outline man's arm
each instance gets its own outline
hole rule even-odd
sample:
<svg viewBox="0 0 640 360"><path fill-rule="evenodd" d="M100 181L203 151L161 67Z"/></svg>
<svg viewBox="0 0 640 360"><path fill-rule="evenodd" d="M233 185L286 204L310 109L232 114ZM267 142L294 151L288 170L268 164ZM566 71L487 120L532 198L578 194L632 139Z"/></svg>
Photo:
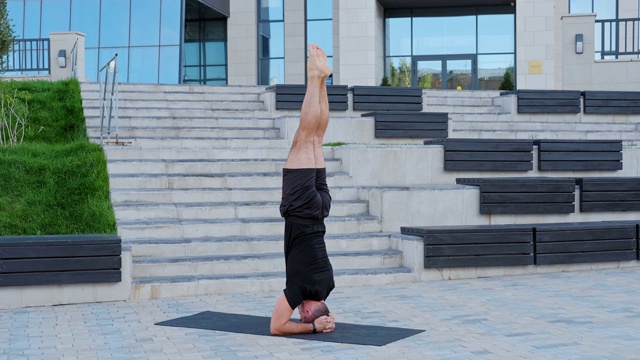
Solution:
<svg viewBox="0 0 640 360"><path fill-rule="evenodd" d="M270 331L272 335L289 335L296 334L313 333L313 324L309 323L299 323L290 321L293 311L290 307L283 293L277 301L272 314L270 326ZM333 316L322 316L314 321L316 328L316 332L330 332L335 328L335 324L333 320Z"/></svg>

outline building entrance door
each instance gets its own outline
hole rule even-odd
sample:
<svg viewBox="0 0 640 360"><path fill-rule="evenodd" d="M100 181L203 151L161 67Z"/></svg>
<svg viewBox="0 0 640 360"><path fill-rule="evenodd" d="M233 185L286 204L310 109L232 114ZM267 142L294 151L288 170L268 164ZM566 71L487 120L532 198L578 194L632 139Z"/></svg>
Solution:
<svg viewBox="0 0 640 360"><path fill-rule="evenodd" d="M428 89L473 90L477 89L477 61L475 55L446 55L442 56L414 56L412 62L412 86Z"/></svg>

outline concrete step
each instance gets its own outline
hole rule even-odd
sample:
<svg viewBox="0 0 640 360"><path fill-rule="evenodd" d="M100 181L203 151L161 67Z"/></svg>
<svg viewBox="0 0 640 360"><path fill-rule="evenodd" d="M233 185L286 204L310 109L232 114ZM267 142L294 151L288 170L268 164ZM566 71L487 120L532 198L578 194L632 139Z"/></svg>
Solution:
<svg viewBox="0 0 640 360"><path fill-rule="evenodd" d="M136 139L141 138L145 139L160 138L164 139L169 138L195 138L199 139L214 138L278 138L280 130L276 128L232 127L234 128L226 127L218 128L214 127L198 128L185 128L171 127L167 128L149 127L126 127L119 125L118 130L119 139ZM99 137L100 133L100 127L87 127L87 132L90 137Z"/></svg>
<svg viewBox="0 0 640 360"><path fill-rule="evenodd" d="M257 185L267 188L282 188L282 172L262 173L227 173L185 174L110 174L110 187L113 192L125 190L131 191L152 190L179 190L225 189L229 191L236 191L243 188L253 188ZM346 187L354 185L352 179L346 172L329 172L327 181L334 196L334 187Z"/></svg>
<svg viewBox="0 0 640 360"><path fill-rule="evenodd" d="M120 84L118 90L120 94L131 92L145 92L184 93L252 93L259 94L266 91L266 86L238 85L213 86L209 85L168 84L139 84L126 83ZM95 82L85 82L81 84L81 90L89 92L98 92L99 88L99 83Z"/></svg>
<svg viewBox="0 0 640 360"><path fill-rule="evenodd" d="M181 159L177 160L153 159L110 160L107 165L108 171L112 175L121 174L198 174L223 173L246 173L255 172L259 173L272 172L276 172L281 173L287 160L283 158L279 159L259 158L257 159ZM341 160L333 158L325 160L327 172L336 172L341 171Z"/></svg>
<svg viewBox="0 0 640 360"><path fill-rule="evenodd" d="M156 101L163 100L169 102L181 102L188 103L194 101L198 102L201 101L261 101L259 93L249 92L226 93L218 92L174 92L156 91L152 92L130 91L120 91L119 96L119 101ZM83 90L81 94L83 99L91 101L100 101L100 93L96 90Z"/></svg>
<svg viewBox="0 0 640 360"><path fill-rule="evenodd" d="M180 237L184 238L214 236L247 236L278 235L283 233L284 220L278 216L269 218L213 219L153 220L118 221L118 234L124 239L148 239L172 237ZM331 216L325 219L326 228L328 233L347 233L376 232L381 231L381 225L375 216Z"/></svg>
<svg viewBox="0 0 640 360"><path fill-rule="evenodd" d="M108 160L150 159L165 159L169 160L186 159L241 159L264 158L279 158L283 159L287 158L290 150L288 147L274 148L230 149L224 148L211 148L213 147L183 149L179 148L174 149L162 148L146 148L129 146L125 147L121 146L104 146L103 148ZM331 158L333 155L332 148L326 147L324 151L325 158Z"/></svg>
<svg viewBox="0 0 640 360"><path fill-rule="evenodd" d="M118 116L129 117L141 117L145 118L152 117L170 117L193 118L225 118L240 117L245 118L249 117L258 118L267 118L271 119L274 116L269 112L265 110L256 110L237 108L198 109L190 109L186 108L178 109L156 108L119 108L118 112ZM85 117L100 117L100 109L97 107L84 107L84 113Z"/></svg>
<svg viewBox="0 0 640 360"><path fill-rule="evenodd" d="M259 273L266 270L274 272L285 272L284 253L280 252L250 254L230 255L226 254L176 257L133 257L133 278L159 277L170 276L195 276L244 274ZM386 268L396 268L402 266L402 252L398 250L387 249L385 250L376 250L333 252L328 253L333 269Z"/></svg>
<svg viewBox="0 0 640 360"><path fill-rule="evenodd" d="M141 278L133 279L131 299L156 299L170 297L181 297L250 292L270 292L281 291L285 285L285 273L264 271L260 273L227 275L191 276L176 276ZM378 268L334 270L335 286L340 288L347 287L372 285L405 283L418 281L418 277L407 268L403 267L395 268Z"/></svg>
<svg viewBox="0 0 640 360"><path fill-rule="evenodd" d="M612 132L604 131L582 131L525 131L503 130L479 131L481 130L471 131L458 131L454 130L449 132L449 137L464 138L485 138L508 139L582 139L605 140L609 139L613 140L640 141L640 132L620 132L616 131Z"/></svg>
<svg viewBox="0 0 640 360"><path fill-rule="evenodd" d="M145 101L135 100L131 100L121 97L118 102L118 109L121 111L129 109L156 109L195 110L239 109L244 110L260 110L265 108L263 101L222 100L202 101L166 101L159 100L153 101L149 100ZM99 108L100 104L100 100L83 99L83 107L86 109Z"/></svg>
<svg viewBox="0 0 640 360"><path fill-rule="evenodd" d="M262 148L279 148L290 145L288 140L284 139L260 138L231 138L227 137L215 138L189 138L185 137L179 138L132 138L122 137L114 132L110 136L110 141L107 135L103 135L103 143L117 146L115 142L117 138L122 147L160 148L170 148L172 149L181 148L185 149L211 147L216 148L225 147L229 149ZM90 141L96 143L100 143L100 136L89 136Z"/></svg>
<svg viewBox="0 0 640 360"><path fill-rule="evenodd" d="M473 131L477 130L484 131L502 131L506 130L513 131L562 131L566 132L570 131L581 132L595 132L604 129L610 132L616 131L623 132L638 132L638 124L607 123L586 123L574 122L570 123L558 122L533 122L529 121L525 122L466 121L465 121L456 121L452 123L452 130Z"/></svg>
<svg viewBox="0 0 640 360"><path fill-rule="evenodd" d="M126 244L131 244L132 256L154 257L171 256L194 256L206 254L250 254L282 251L283 241L283 235L273 236L243 237L238 236L226 237L179 238L141 239L126 240ZM381 250L393 248L389 233L358 233L354 234L325 234L325 241L328 251L352 251Z"/></svg>
<svg viewBox="0 0 640 360"><path fill-rule="evenodd" d="M136 203L116 204L114 208L117 221L149 220L174 219L180 220L187 219L216 219L263 218L279 216L279 201L264 201L260 202L234 202L212 203L157 203L153 202L145 203ZM355 200L343 201L337 200L332 202L331 211L331 216L355 216L368 215L368 202L363 200Z"/></svg>
<svg viewBox="0 0 640 360"><path fill-rule="evenodd" d="M220 118L213 116L209 116L201 118L185 117L124 117L120 116L118 120L118 126L124 128L130 127L153 128L163 129L176 127L184 129L197 128L206 128L210 127L217 128L234 128L239 127L274 128L274 120L270 118L257 119L252 117ZM100 117L86 117L86 126L100 129Z"/></svg>

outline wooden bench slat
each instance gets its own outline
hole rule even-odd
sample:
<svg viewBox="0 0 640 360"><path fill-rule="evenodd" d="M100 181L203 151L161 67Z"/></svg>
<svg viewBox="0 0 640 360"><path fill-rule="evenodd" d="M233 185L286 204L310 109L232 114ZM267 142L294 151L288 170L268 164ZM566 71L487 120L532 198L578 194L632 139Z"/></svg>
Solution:
<svg viewBox="0 0 640 360"><path fill-rule="evenodd" d="M486 182L480 184L480 191L486 193L512 193L516 192L539 193L571 193L575 192L575 183L516 183L518 182L510 183L497 181L492 183Z"/></svg>
<svg viewBox="0 0 640 360"><path fill-rule="evenodd" d="M601 107L585 106L584 113L587 114L640 114L640 106L634 107Z"/></svg>
<svg viewBox="0 0 640 360"><path fill-rule="evenodd" d="M544 204L480 204L480 214L567 214L575 212L575 204L552 204L546 203Z"/></svg>
<svg viewBox="0 0 640 360"><path fill-rule="evenodd" d="M445 149L445 153L444 157L445 161L449 160L466 161L521 161L528 162L533 160L533 154L529 152L472 152L468 151L448 152Z"/></svg>
<svg viewBox="0 0 640 360"><path fill-rule="evenodd" d="M413 96L422 97L422 93L423 89L418 87L394 87L372 86L352 86L351 89L354 96L364 95L365 96L373 95L382 96Z"/></svg>
<svg viewBox="0 0 640 360"><path fill-rule="evenodd" d="M566 152L543 152L539 155L540 160L551 161L622 161L622 153L618 151L616 152L574 152L568 151Z"/></svg>
<svg viewBox="0 0 640 360"><path fill-rule="evenodd" d="M527 233L532 234L532 226L525 224L503 224L499 225L466 225L454 226L450 225L444 226L405 226L401 227L401 233L409 235L419 235L419 236L440 234L449 236L471 234L483 234L492 233L509 235L511 233Z"/></svg>
<svg viewBox="0 0 640 360"><path fill-rule="evenodd" d="M292 94L290 95L300 94L304 95L306 92L306 85L302 84L279 84L272 86L268 87L267 90L273 91L277 94ZM327 85L327 95L348 95L348 85Z"/></svg>
<svg viewBox="0 0 640 360"><path fill-rule="evenodd" d="M580 207L580 212L603 212L626 211L640 211L640 202L588 202L590 203L581 202Z"/></svg>
<svg viewBox="0 0 640 360"><path fill-rule="evenodd" d="M631 192L640 191L640 177L638 180L630 181L626 181L622 179L619 181L596 181L598 180L584 181L582 182L581 187L582 191L593 192L620 191Z"/></svg>
<svg viewBox="0 0 640 360"><path fill-rule="evenodd" d="M604 251L627 250L635 250L636 246L636 239L627 239L623 240L613 240L591 241L560 242L548 243L536 243L536 253L539 254L564 253L571 252L595 252Z"/></svg>
<svg viewBox="0 0 640 360"><path fill-rule="evenodd" d="M536 106L522 106L518 105L518 113L580 113L580 106L548 106L544 107Z"/></svg>
<svg viewBox="0 0 640 360"><path fill-rule="evenodd" d="M536 264L541 265L577 263L609 262L614 261L630 261L635 260L637 255L635 250L628 250L624 251L596 252L561 254L538 254L536 257Z"/></svg>
<svg viewBox="0 0 640 360"><path fill-rule="evenodd" d="M422 97L392 96L368 96L362 95L360 96L354 97L354 102L361 103L401 103L422 104Z"/></svg>
<svg viewBox="0 0 640 360"><path fill-rule="evenodd" d="M448 113L432 113L414 112L412 113L394 114L374 113L374 117L376 121L389 122L425 122L444 123L448 123Z"/></svg>
<svg viewBox="0 0 640 360"><path fill-rule="evenodd" d="M565 152L578 152L582 151L587 152L609 152L622 151L622 141L600 141L594 140L592 141L588 140L571 142L565 141L560 142L558 141L539 140L538 143L539 150L542 150L546 152L556 151Z"/></svg>
<svg viewBox="0 0 640 360"><path fill-rule="evenodd" d="M533 141L483 141L480 139L476 141L461 141L461 139L446 139L444 143L445 151L466 151L489 152L533 152Z"/></svg>
<svg viewBox="0 0 640 360"><path fill-rule="evenodd" d="M525 89L521 90L517 90L516 93L519 99L580 99L582 93L578 90L546 90Z"/></svg>
<svg viewBox="0 0 640 360"><path fill-rule="evenodd" d="M375 130L394 130L400 128L407 130L442 130L446 131L448 128L448 123L432 122L386 122L376 121L375 126Z"/></svg>
<svg viewBox="0 0 640 360"><path fill-rule="evenodd" d="M120 256L107 256L105 257L65 258L50 258L28 259L18 259L0 260L0 274L13 273L69 271L90 270L107 270L120 269L121 265L121 260Z"/></svg>
<svg viewBox="0 0 640 360"><path fill-rule="evenodd" d="M430 130L421 130L423 131L415 130L375 130L375 137L378 138L442 138L448 136L448 131Z"/></svg>
<svg viewBox="0 0 640 360"><path fill-rule="evenodd" d="M497 255L520 254L531 254L533 251L533 246L531 243L521 244L513 244L508 243L504 244L493 244L471 245L444 245L425 245L425 255L430 257L437 256L448 256L483 255Z"/></svg>
<svg viewBox="0 0 640 360"><path fill-rule="evenodd" d="M87 245L110 244L121 244L121 240L117 235L105 234L91 234L87 235L55 235L33 236L4 236L0 237L0 247L5 246L23 246L27 245L32 246L48 246L71 245Z"/></svg>
<svg viewBox="0 0 640 360"><path fill-rule="evenodd" d="M116 256L121 254L121 244L91 245L81 244L83 245L71 245L49 246L44 247L36 246L4 246L0 247L0 259L34 258L61 257L74 257L97 256Z"/></svg>
<svg viewBox="0 0 640 360"><path fill-rule="evenodd" d="M618 100L616 99L625 100L640 100L640 92L622 91L598 91L590 90L584 92L584 98L587 100Z"/></svg>
<svg viewBox="0 0 640 360"><path fill-rule="evenodd" d="M485 256L453 257L441 257L425 258L425 268L438 268L461 267L479 267L504 266L533 265L533 255L506 255L502 256L498 255L494 256L487 255Z"/></svg>
<svg viewBox="0 0 640 360"><path fill-rule="evenodd" d="M638 107L640 104L640 100L629 100L613 99L608 100L592 100L588 102L588 107Z"/></svg>
<svg viewBox="0 0 640 360"><path fill-rule="evenodd" d="M550 193L552 194L544 193L483 193L479 196L481 197L481 202L485 204L502 203L515 203L513 204L522 203L572 203L575 199L575 195L572 193Z"/></svg>
<svg viewBox="0 0 640 360"><path fill-rule="evenodd" d="M517 231L511 232L492 230L486 230L486 232L470 233L446 233L436 234L430 233L423 235L425 240L425 244L429 245L478 244L518 243L528 243L532 241L533 237L533 231L530 229L518 229Z"/></svg>
<svg viewBox="0 0 640 360"><path fill-rule="evenodd" d="M46 285L52 285L92 283L103 283L122 282L121 270L101 270L99 271L58 272L44 273L28 273L6 274L0 274L0 286L23 286Z"/></svg>
<svg viewBox="0 0 640 360"><path fill-rule="evenodd" d="M539 162L539 170L549 171L558 170L602 170L622 170L623 166L622 162L602 162L604 161L577 162L567 161L569 162L553 161L551 162L548 161L544 162Z"/></svg>
<svg viewBox="0 0 640 360"><path fill-rule="evenodd" d="M519 162L497 161L486 162L480 161L455 161L447 160L444 164L444 169L454 171L458 170L463 171L528 171L533 170L533 166L532 162Z"/></svg>
<svg viewBox="0 0 640 360"><path fill-rule="evenodd" d="M276 102L296 102L302 104L305 94L298 95L282 94L276 94ZM328 95L328 99L329 103L333 102L348 103L348 95Z"/></svg>
<svg viewBox="0 0 640 360"><path fill-rule="evenodd" d="M559 99L553 98L545 99L538 98L534 99L518 99L518 106L576 106L580 107L580 99Z"/></svg>
<svg viewBox="0 0 640 360"><path fill-rule="evenodd" d="M370 110L405 110L422 111L422 104L402 103L404 104L391 104L369 103L359 103L353 102L353 110L361 111Z"/></svg>
<svg viewBox="0 0 640 360"><path fill-rule="evenodd" d="M582 201L597 202L610 202L614 201L619 202L621 201L632 202L640 201L640 192L608 192L583 192L581 195Z"/></svg>
<svg viewBox="0 0 640 360"><path fill-rule="evenodd" d="M536 241L539 243L561 241L588 240L609 240L634 239L636 235L635 231L635 227L628 226L626 227L605 227L601 229L591 229L587 228L577 229L565 228L561 230L546 230L542 227L538 226L536 229Z"/></svg>

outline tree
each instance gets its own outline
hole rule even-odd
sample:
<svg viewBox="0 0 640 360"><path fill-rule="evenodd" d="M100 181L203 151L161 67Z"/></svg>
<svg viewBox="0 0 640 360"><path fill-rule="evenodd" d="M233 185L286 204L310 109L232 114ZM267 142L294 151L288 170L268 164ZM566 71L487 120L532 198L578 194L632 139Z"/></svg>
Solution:
<svg viewBox="0 0 640 360"><path fill-rule="evenodd" d="M513 67L508 67L505 71L504 75L503 76L503 80L499 88L499 90L514 90L514 84L512 79L512 75Z"/></svg>
<svg viewBox="0 0 640 360"><path fill-rule="evenodd" d="M6 66L5 61L5 57L9 52L15 37L13 28L12 28L10 20L8 16L7 4L7 0L0 0L0 69L4 69Z"/></svg>
<svg viewBox="0 0 640 360"><path fill-rule="evenodd" d="M391 82L390 84L388 77L385 75L384 75L381 81L380 86L391 86Z"/></svg>

